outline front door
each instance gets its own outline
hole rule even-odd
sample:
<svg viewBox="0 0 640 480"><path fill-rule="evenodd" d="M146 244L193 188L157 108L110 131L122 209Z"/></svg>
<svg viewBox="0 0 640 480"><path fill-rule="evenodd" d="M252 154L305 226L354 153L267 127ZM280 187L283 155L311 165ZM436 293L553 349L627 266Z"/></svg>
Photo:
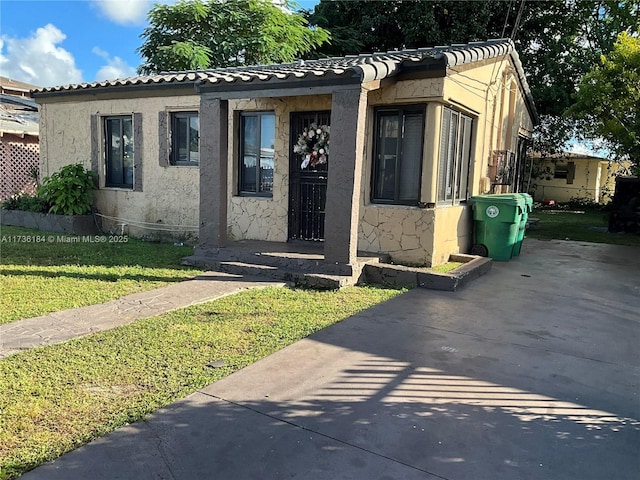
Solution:
<svg viewBox="0 0 640 480"><path fill-rule="evenodd" d="M324 240L325 207L327 186L329 149L329 133L330 111L321 112L297 112L291 114L290 153L289 239L320 241Z"/></svg>

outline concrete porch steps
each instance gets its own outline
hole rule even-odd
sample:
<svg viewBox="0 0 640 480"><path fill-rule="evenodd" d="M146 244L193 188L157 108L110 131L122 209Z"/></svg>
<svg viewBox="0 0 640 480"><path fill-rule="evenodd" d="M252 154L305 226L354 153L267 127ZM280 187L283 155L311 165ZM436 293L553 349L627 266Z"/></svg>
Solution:
<svg viewBox="0 0 640 480"><path fill-rule="evenodd" d="M260 263L250 263L238 261L216 260L209 257L197 256L192 256L184 259L184 263L217 271L238 275L258 276L281 280L288 282L297 286L305 286L318 289L337 289L358 283L359 277L352 275L341 275L307 271L303 268L298 270L292 270L277 266Z"/></svg>
<svg viewBox="0 0 640 480"><path fill-rule="evenodd" d="M285 281L294 285L322 289L337 289L364 281L364 267L368 264L376 264L388 260L388 256L360 252L354 264L346 265L326 262L324 256L324 244L320 242L270 242L249 240L233 241L224 248L196 248L193 255L183 259L183 263L217 271L239 275L262 276Z"/></svg>
<svg viewBox="0 0 640 480"><path fill-rule="evenodd" d="M183 263L207 269L236 275L259 276L284 281L293 285L321 289L336 289L361 283L377 284L396 287L417 287L440 290L454 291L487 272L491 267L492 261L487 258L461 254L453 255L449 260L463 262L462 266L448 273L439 273L423 268L390 264L388 256L359 252L357 261L349 265L324 262L323 245L319 243L281 243L244 240L232 243L225 248L205 249L196 248L194 255L183 259Z"/></svg>

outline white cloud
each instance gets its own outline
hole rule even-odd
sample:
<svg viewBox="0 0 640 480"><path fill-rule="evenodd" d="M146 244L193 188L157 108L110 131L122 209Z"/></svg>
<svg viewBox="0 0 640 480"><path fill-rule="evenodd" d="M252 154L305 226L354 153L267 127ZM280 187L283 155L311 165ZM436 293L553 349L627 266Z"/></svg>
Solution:
<svg viewBox="0 0 640 480"><path fill-rule="evenodd" d="M66 40L66 35L51 23L37 29L35 33L26 38L11 38L3 36L0 42L0 66L4 76L43 87L82 82L82 72L76 67L73 55L62 47L56 46Z"/></svg>
<svg viewBox="0 0 640 480"><path fill-rule="evenodd" d="M140 24L145 22L147 13L152 5L152 0L94 0L93 2L106 17L117 24L125 25Z"/></svg>
<svg viewBox="0 0 640 480"><path fill-rule="evenodd" d="M101 67L96 74L95 81L106 80L110 80L128 77L136 75L136 69L130 66L118 56L112 57L105 51L95 46L92 50L94 54L99 56L106 60L107 64Z"/></svg>

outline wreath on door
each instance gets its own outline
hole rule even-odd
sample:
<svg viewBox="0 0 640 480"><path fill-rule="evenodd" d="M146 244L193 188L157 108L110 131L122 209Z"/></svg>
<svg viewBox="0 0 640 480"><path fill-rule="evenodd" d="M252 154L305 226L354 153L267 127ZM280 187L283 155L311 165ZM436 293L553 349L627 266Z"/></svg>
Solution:
<svg viewBox="0 0 640 480"><path fill-rule="evenodd" d="M318 125L313 123L306 127L299 136L297 142L294 146L294 153L301 155L302 159L301 168L304 169L310 166L314 167L320 164L324 164L328 162L329 149L330 127L327 125Z"/></svg>

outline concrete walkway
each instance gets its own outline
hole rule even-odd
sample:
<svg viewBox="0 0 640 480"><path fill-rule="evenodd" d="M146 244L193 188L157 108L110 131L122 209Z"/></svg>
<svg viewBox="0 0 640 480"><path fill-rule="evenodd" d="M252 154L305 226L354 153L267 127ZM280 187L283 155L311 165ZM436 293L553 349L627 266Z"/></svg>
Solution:
<svg viewBox="0 0 640 480"><path fill-rule="evenodd" d="M192 280L176 283L152 290L129 295L107 303L56 312L43 316L0 325L0 359L28 348L62 342L74 338L109 329L172 310L212 300L250 288L283 285L285 284L267 279L251 278L216 272L206 272Z"/></svg>
<svg viewBox="0 0 640 480"><path fill-rule="evenodd" d="M23 480L114 479L234 480L253 479L323 479L572 480L637 480L640 466L640 249L573 242L526 241L521 256L507 263L496 262L490 272L457 293L415 289L324 330L154 413L146 420L122 428L23 476Z"/></svg>

